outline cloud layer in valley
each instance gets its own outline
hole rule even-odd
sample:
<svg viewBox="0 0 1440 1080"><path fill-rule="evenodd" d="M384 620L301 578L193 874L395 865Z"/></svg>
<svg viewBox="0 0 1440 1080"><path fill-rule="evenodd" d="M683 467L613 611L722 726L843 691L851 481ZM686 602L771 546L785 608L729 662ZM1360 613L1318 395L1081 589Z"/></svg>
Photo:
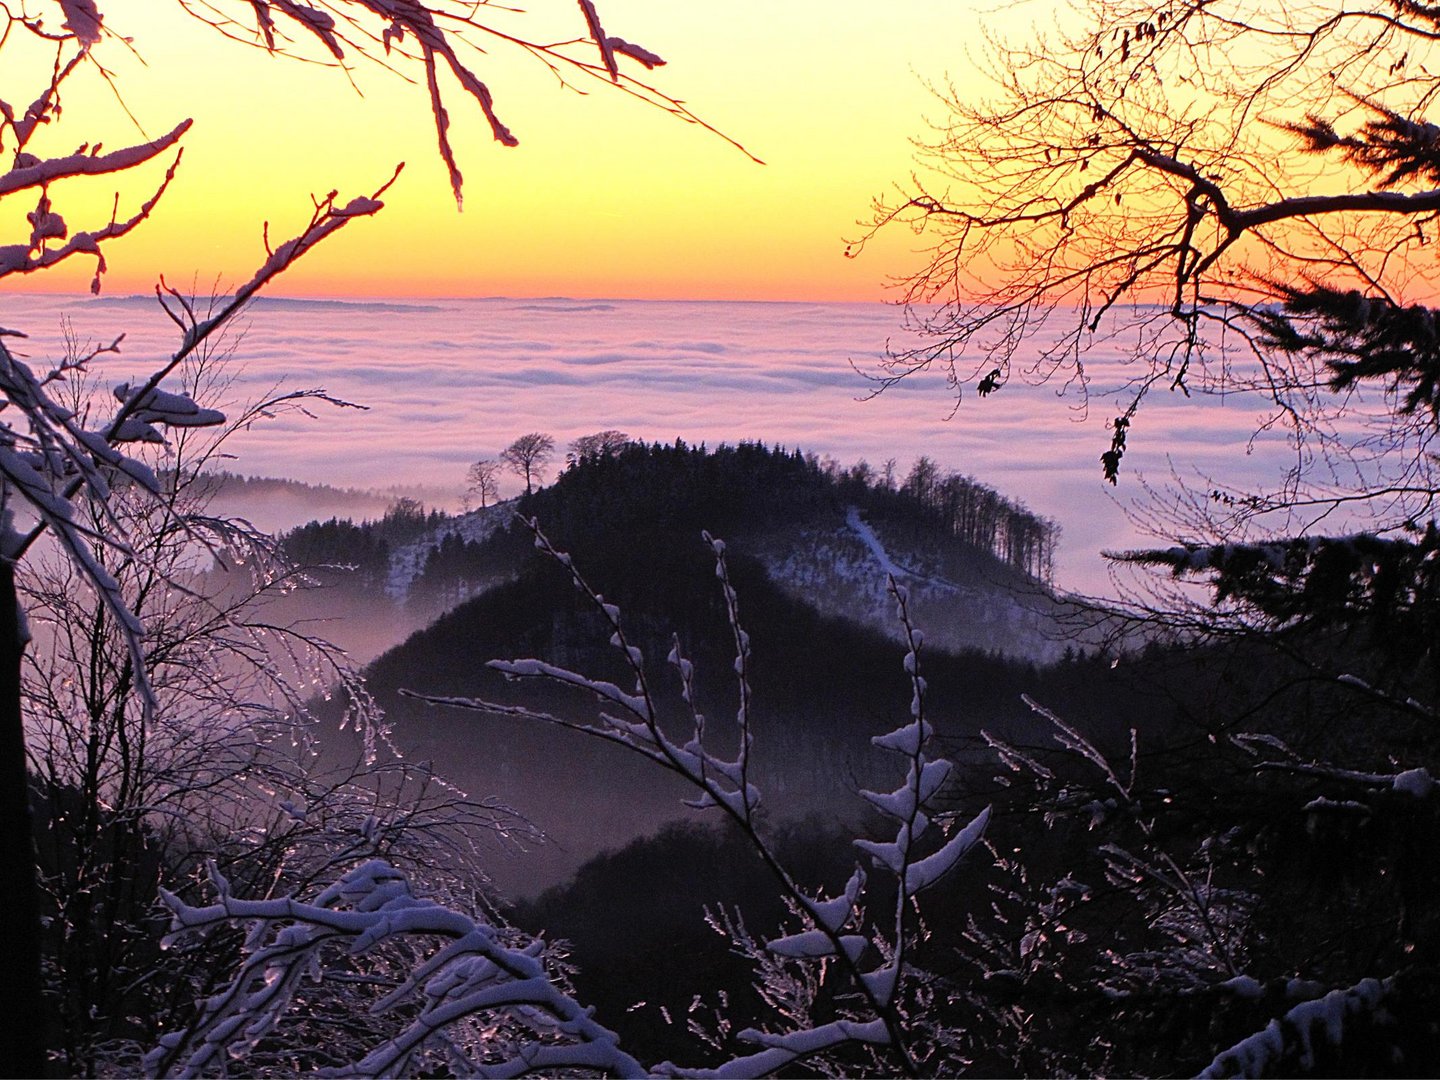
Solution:
<svg viewBox="0 0 1440 1080"><path fill-rule="evenodd" d="M234 471L350 486L428 485L462 491L466 466L530 430L550 431L560 444L595 430L616 427L646 440L718 443L750 439L796 446L849 463L863 457L877 466L893 456L902 476L918 454L980 479L1063 525L1058 580L1069 587L1103 591L1107 578L1096 552L1142 539L1100 476L1099 455L1110 444L1106 423L1124 404L1092 398L1086 410L1074 388L1009 386L984 399L969 394L957 412L941 373L925 372L870 400L867 379L889 344L904 344L898 310L880 305L791 303L523 300L443 300L409 303L280 299L257 305L233 346L231 401L285 388L319 388L368 410L320 409L313 418L292 413L258 425L234 443ZM1173 471L1205 488L1205 475L1236 482L1272 483L1293 456L1281 432L1252 440L1263 406L1246 398L1198 403L1160 390L1137 418L1120 495L1135 491L1137 475L1164 484ZM55 297L8 297L5 323L32 335L18 344L41 367L61 354L62 313L80 340L106 341L125 331L120 357L106 357L101 372L116 383L151 368L174 346L174 328L146 297L77 302ZM1086 359L1092 372L1122 362L1119 346ZM506 477L505 495L516 493L518 482Z"/></svg>

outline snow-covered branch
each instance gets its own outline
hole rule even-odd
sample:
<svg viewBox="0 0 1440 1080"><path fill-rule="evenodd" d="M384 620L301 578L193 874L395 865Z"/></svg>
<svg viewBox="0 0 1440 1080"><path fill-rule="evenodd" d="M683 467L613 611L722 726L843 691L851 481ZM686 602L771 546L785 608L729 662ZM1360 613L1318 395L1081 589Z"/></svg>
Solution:
<svg viewBox="0 0 1440 1080"><path fill-rule="evenodd" d="M1393 980L1368 978L1351 987L1334 990L1322 997L1300 1003L1256 1033L1221 1052L1197 1075L1204 1080L1216 1080L1227 1077L1255 1077L1265 1075L1282 1066L1288 1058L1293 1058L1301 1072L1310 1072L1315 1066L1317 1044L1336 1048L1344 1040L1346 1028L1362 1017L1375 1022L1391 1021L1384 1014L1384 1002L1392 987Z"/></svg>
<svg viewBox="0 0 1440 1080"><path fill-rule="evenodd" d="M450 102L441 76L455 80L463 96L480 109L495 140L505 147L517 147L519 140L501 116L492 91L472 56L488 64L487 50L479 42L508 47L546 66L565 85L573 79L595 79L687 123L699 125L754 159L743 146L702 119L680 99L622 70L620 57L652 72L666 62L652 50L607 33L592 0L578 0L580 35L558 42L523 36L511 23L487 19L485 7L457 0L338 0L323 10L287 0L249 0L256 26L252 35L217 4L193 8L191 12L231 37L254 42L275 53L296 48L281 32L285 22L323 50L323 63L348 66L351 54L371 58L401 70L406 61L419 66L435 129L438 153L444 163L457 205L462 201L464 180L450 136Z"/></svg>
<svg viewBox="0 0 1440 1080"><path fill-rule="evenodd" d="M115 174L139 167L177 144L193 124L187 118L164 135L152 141L101 154L99 143L92 149L57 158L41 159L29 154L19 154L11 168L0 176L0 199L26 188L45 187L59 180L76 177Z"/></svg>
<svg viewBox="0 0 1440 1080"><path fill-rule="evenodd" d="M619 1049L616 1035L592 1019L588 1011L557 987L545 965L545 944L414 895L404 874L384 860L372 859L354 868L308 902L290 897L249 901L233 896L224 877L211 868L217 902L198 908L167 892L163 896L173 915L172 935L209 929L235 921L249 924L243 963L235 978L203 1003L198 1021L183 1031L166 1036L144 1062L151 1075L197 1077L227 1055L241 1054L276 1027L305 979L324 980L327 945L342 945L355 963L397 941L437 943L402 981L371 1006L377 1026L396 1016L364 1059L320 1074L335 1076L390 1076L419 1069L430 1056L452 1068L469 1065L471 1075L506 1077L571 1068L593 1069L619 1076L645 1075L639 1063ZM504 1016L504 1038L496 1038L498 1022L491 1020L472 1058L445 1031L458 1024L498 1012Z"/></svg>

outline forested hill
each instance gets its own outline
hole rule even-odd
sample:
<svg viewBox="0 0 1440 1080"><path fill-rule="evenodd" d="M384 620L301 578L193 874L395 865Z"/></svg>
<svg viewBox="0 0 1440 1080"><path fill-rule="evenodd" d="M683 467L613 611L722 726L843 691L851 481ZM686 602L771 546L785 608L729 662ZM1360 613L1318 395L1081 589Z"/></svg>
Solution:
<svg viewBox="0 0 1440 1080"><path fill-rule="evenodd" d="M485 663L492 659L536 657L629 687L635 680L608 639L609 629L554 561L538 560L517 578L461 605L374 662L366 674L370 691L386 713L398 745L410 760L432 761L465 790L496 798L541 825L554 840L515 864L499 863L490 869L507 893L527 895L564 878L593 853L647 833L680 814L687 791L639 756L609 744L535 722L427 706L397 693L400 689L521 704L586 723L597 719L592 695L533 682L507 683ZM870 629L826 616L774 586L759 563L736 553L729 564L753 654L750 666L759 779L777 813L857 814L861 805L839 776L865 787L885 779L883 755L870 748L870 736L904 719L911 699L901 646ZM621 611L628 636L644 654L647 673L667 721L682 726L688 714L674 670L664 661L675 639L695 666L696 699L714 746L727 747L734 738L737 697L733 643L712 561L702 544L652 560L637 547L632 572L586 574ZM936 728L971 747L982 726L1028 742L1037 728L1020 695L1041 690L1069 698L1073 683L1104 683L1110 664L1096 654L1045 670L993 655L932 653L924 661Z"/></svg>
<svg viewBox="0 0 1440 1080"><path fill-rule="evenodd" d="M1043 581L1057 539L1054 525L970 477L944 473L923 457L900 483L862 464L844 470L799 451L748 443L710 449L678 442L666 445L629 444L609 453L581 457L550 485L514 502L456 517L392 512L384 521L359 525L337 519L296 530L285 543L301 563L352 565L349 583L368 597L387 595L403 614L395 623L415 630L466 598L514 578L536 559L532 538L517 518L533 518L604 589L630 584L662 594L674 588L701 551L702 530L724 538L761 564L778 587L826 614L896 633L884 582L892 572L912 590L917 614L938 646L954 649L978 649L1038 660L1054 659L1064 651L1061 625L1070 610L1050 597Z"/></svg>
<svg viewBox="0 0 1440 1080"><path fill-rule="evenodd" d="M874 522L955 540L1032 578L1048 578L1059 531L1055 524L970 477L943 471L928 458L919 458L902 482L882 476L864 462L846 469L799 451L750 442L708 450L679 440L671 445L630 443L616 452L583 458L562 474L555 484L524 499L520 512L536 517L560 537L597 528L607 533L708 530L718 535L775 531L853 504Z"/></svg>

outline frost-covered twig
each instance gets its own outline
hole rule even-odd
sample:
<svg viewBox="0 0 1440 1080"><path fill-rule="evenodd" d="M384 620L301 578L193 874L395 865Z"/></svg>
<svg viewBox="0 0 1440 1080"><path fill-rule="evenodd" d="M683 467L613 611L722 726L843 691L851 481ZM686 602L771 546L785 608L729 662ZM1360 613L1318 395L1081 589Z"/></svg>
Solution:
<svg viewBox="0 0 1440 1080"><path fill-rule="evenodd" d="M1391 790L1423 799L1429 797L1435 789L1436 780L1425 766L1386 772L1361 771L1321 761L1303 759L1288 745L1276 736L1260 733L1239 733L1231 737L1231 742L1247 754L1257 759L1254 768L1256 772L1282 772L1328 780L1351 787L1357 787L1377 791ZM1267 750L1277 755L1279 759L1261 756Z"/></svg>
<svg viewBox="0 0 1440 1080"><path fill-rule="evenodd" d="M1136 848L1121 842L1106 842L1099 847L1110 883L1147 899L1150 925L1161 932L1169 949L1177 950L1178 962L1168 965L1165 978L1178 978L1191 988L1242 975L1238 927L1246 898L1215 883L1209 853L1202 851L1199 868L1188 865L1158 842L1155 818L1144 804L1138 787L1139 759L1138 731L1130 729L1128 776L1122 776L1106 753L1074 726L1027 696L1024 702L1051 725L1051 737L1062 751L1100 773L1099 792L1084 784L1065 781L1035 755L985 731L982 735L1011 773L1029 773L1043 788L1056 790L1047 810L1047 819L1067 812L1088 816L1092 827L1116 814L1137 829L1143 841ZM1117 997L1154 977L1155 956L1144 950L1132 953L1115 948L1106 952L1118 982L1102 980Z"/></svg>
<svg viewBox="0 0 1440 1080"><path fill-rule="evenodd" d="M761 792L747 777L749 755L753 742L748 713L749 690L745 664L749 637L739 625L732 589L729 610L737 644L736 673L742 684L742 708L738 711L739 747L735 759L720 758L704 746L704 720L700 717L687 741L679 744L664 731L641 650L631 643L622 624L620 609L587 583L568 554L555 548L534 520L523 521L535 535L535 545L566 569L576 589L589 599L610 629L609 641L620 653L635 680L632 690L536 659L488 662L488 666L513 679L544 679L587 691L620 713L601 711L599 724L582 724L550 715L469 698L439 698L406 691L407 695L431 703L497 714L525 715L622 745L697 785L701 794L691 805L698 808L719 806L743 825L751 823ZM723 542L710 540L720 579L728 589ZM676 650L671 656L684 684L689 677L689 663Z"/></svg>
<svg viewBox="0 0 1440 1080"><path fill-rule="evenodd" d="M856 845L893 874L898 884L892 937L886 963L863 976L863 984L879 1009L888 1010L894 1001L897 983L905 971L915 897L950 872L982 836L990 817L989 807L948 838L931 854L920 856L918 841L930 829L933 801L949 778L952 763L942 758L929 759L926 751L934 732L925 715L926 682L920 671L919 653L924 636L910 621L908 591L888 575L888 584L909 647L903 663L912 685L911 722L872 740L876 746L908 759L904 784L887 794L864 790L860 794L883 815L896 823L895 839L884 843L857 839Z"/></svg>

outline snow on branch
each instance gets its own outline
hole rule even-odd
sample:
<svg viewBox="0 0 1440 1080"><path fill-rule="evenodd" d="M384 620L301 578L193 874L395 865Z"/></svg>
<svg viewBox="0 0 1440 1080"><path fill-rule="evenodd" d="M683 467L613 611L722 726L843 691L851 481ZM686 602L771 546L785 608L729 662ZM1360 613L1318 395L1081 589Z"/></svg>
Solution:
<svg viewBox="0 0 1440 1080"><path fill-rule="evenodd" d="M925 635L911 622L907 590L890 574L886 579L908 647L902 664L912 684L911 722L871 740L878 747L908 759L904 784L889 793L862 791L861 795L885 816L897 822L894 840L880 842L860 839L854 843L895 876L899 884L896 895L890 959L887 969L871 973L865 985L878 1004L888 1007L895 990L893 974L882 982L875 976L904 971L912 935L908 928L915 897L951 872L980 839L989 822L991 810L987 807L964 827L947 838L936 851L919 856L920 840L931 827L932 802L951 773L951 763L944 759L930 759L926 753L932 731L925 714L926 685L919 658Z"/></svg>
<svg viewBox="0 0 1440 1080"><path fill-rule="evenodd" d="M1351 987L1334 990L1322 997L1296 1005L1280 1018L1272 1021L1262 1030L1221 1052L1198 1076L1206 1080L1228 1077L1254 1077L1268 1074L1282 1065L1284 1059L1293 1055L1301 1072L1310 1072L1314 1067L1317 1040L1336 1048L1343 1040L1347 1024L1362 1015L1384 1022L1384 1001L1393 988L1393 979L1380 980L1368 978Z"/></svg>
<svg viewBox="0 0 1440 1080"><path fill-rule="evenodd" d="M95 257L97 266L91 284L91 293L99 293L101 275L108 269L100 244L126 235L149 218L173 179L183 152L178 150L155 192L129 217L123 220L114 217L105 227L71 234L65 220L50 208L50 199L42 193L36 210L28 215L33 227L29 242L24 244L0 245L0 278L15 273L30 273L48 268L77 254L87 254ZM48 240L65 241L58 247L47 247ZM180 132L189 125L188 121L175 131Z"/></svg>
<svg viewBox="0 0 1440 1080"><path fill-rule="evenodd" d="M565 570L577 590L589 599L610 630L609 640L635 678L633 691L538 659L492 660L486 665L512 679L544 679L589 692L605 704L618 706L631 720L602 712L598 723L586 724L531 710L469 698L439 697L404 691L408 695L434 705L443 705L498 715L520 715L618 743L692 782L701 790L701 797L689 804L698 807L722 807L743 824L751 822L760 800L760 790L748 780L749 757L753 744L748 706L750 692L745 662L748 657L748 636L738 622L738 610L725 566L723 542L710 540L724 590L737 647L736 673L741 686L741 707L736 717L740 730L739 749L734 759L721 758L706 749L704 717L692 710L693 734L683 745L664 732L641 649L631 643L623 626L620 608L590 586L567 553L556 548L533 519L520 519L533 532L536 546ZM678 641L671 653L671 662L681 674L684 695L693 704L690 662L679 655Z"/></svg>
<svg viewBox="0 0 1440 1080"><path fill-rule="evenodd" d="M17 155L28 143L38 126L48 122L56 110L56 103L61 86L76 69L85 55L84 50L79 50L56 70L48 84L18 119L14 115L13 107L0 100L0 116L11 128L15 139Z"/></svg>
<svg viewBox="0 0 1440 1080"><path fill-rule="evenodd" d="M276 16L280 14L321 45L334 61L346 65L347 48L365 56L367 43L353 44L345 36L351 32L380 44L386 58L396 52L419 63L423 71L438 147L457 205L461 204L464 180L450 137L450 112L441 83L441 71L447 69L465 95L478 105L496 141L509 148L519 144L516 136L498 114L490 87L461 55L460 46L466 46L483 56L485 51L464 36L467 31L516 48L545 65L565 83L567 72L603 79L628 94L715 133L750 156L743 148L692 113L681 101L622 73L617 57L624 56L651 71L665 63L655 52L605 32L593 0L577 0L589 39L599 51L598 64L576 51L580 38L554 44L526 39L482 20L479 5L447 5L413 0L341 0L324 11L290 0L251 0L262 44L271 51L279 51ZM219 16L200 16L220 26ZM368 28L372 19L379 23L379 32ZM404 51L405 42L414 42L413 52Z"/></svg>
<svg viewBox="0 0 1440 1080"><path fill-rule="evenodd" d="M98 43L101 37L102 17L94 0L59 0L64 18L63 26L80 44L83 50Z"/></svg>
<svg viewBox="0 0 1440 1080"><path fill-rule="evenodd" d="M336 0L323 11L291 0L248 0L257 21L256 41L272 52L285 50L275 18L280 15L321 45L332 61L345 67L348 54L370 55L388 65L395 56L421 66L435 130L439 156L445 165L454 199L461 205L464 181L450 137L450 112L441 72L448 71L465 95L479 107L495 140L505 147L518 146L518 138L500 116L491 90L468 53L490 60L479 39L510 47L543 64L565 85L571 85L571 76L602 80L615 89L722 138L752 160L760 161L740 144L695 114L683 101L623 72L619 57L624 57L651 72L666 62L652 50L606 32L594 0L577 0L586 33L557 43L518 36L509 27L484 20L485 5L414 0ZM231 24L214 9L192 12L228 34ZM378 43L379 55L369 51Z"/></svg>
<svg viewBox="0 0 1440 1080"><path fill-rule="evenodd" d="M0 424L0 477L4 481L0 501L5 511L0 539L0 557L17 561L30 541L15 530L14 512L7 503L12 496L25 503L38 521L30 536L48 528L73 563L94 588L119 625L133 656L141 658L143 627L130 610L120 586L96 555L97 544L125 550L124 535L108 506L110 483L106 473L154 485L154 475L141 463L124 458L99 434L82 429L73 413L55 403L29 368L0 340L0 396L20 414L26 426L21 430L7 423ZM83 489L100 512L103 531L79 520L73 499ZM137 662L137 687L148 710L154 707L154 698L142 665Z"/></svg>
<svg viewBox="0 0 1440 1080"><path fill-rule="evenodd" d="M1372 772L1353 769L1321 761L1303 758L1279 737L1260 733L1242 732L1230 736L1231 743L1255 760L1255 772L1283 772L1326 780L1350 787L1357 787L1370 792L1390 791L1422 800L1429 798L1435 791L1436 779L1427 768L1421 766L1390 772ZM1342 681L1352 677L1342 676Z"/></svg>
<svg viewBox="0 0 1440 1080"><path fill-rule="evenodd" d="M61 118L60 90L99 39L101 19L92 0L67 0L62 4L68 36L50 38L36 23L20 22L29 32L59 42L74 40L80 47L66 59L57 55L53 72L43 91L18 118L10 105L0 100L0 145L7 127L13 139L8 169L0 174L0 198L39 188L35 209L27 214L31 227L28 242L0 246L0 276L43 270L77 254L94 255L98 265L90 288L97 293L106 267L100 244L127 234L148 218L172 181L182 153L178 148L155 192L128 219L119 217L118 196L109 223L99 228L71 232L68 222L52 205L50 185L67 179L125 174L176 147L193 123L186 119L158 138L103 153L101 143L86 143L68 155L42 158L26 149L38 129Z"/></svg>
<svg viewBox="0 0 1440 1080"><path fill-rule="evenodd" d="M250 280L239 287L228 301L206 318L199 318L178 292L162 284L155 289L157 297L169 316L183 331L182 344L170 360L137 391L138 396L150 393L190 353L230 319L268 283L288 269L311 249L355 219L372 216L385 207L380 198L398 178L403 165L397 167L393 175L370 196L358 196L343 205L337 205L338 192L334 191L315 201L311 219L295 237L272 249L266 234L267 258ZM117 422L129 416L134 407L128 401L117 418Z"/></svg>
<svg viewBox="0 0 1440 1080"><path fill-rule="evenodd" d="M127 171L145 163L177 144L193 123L188 118L156 140L101 154L98 145L89 152L80 151L64 157L42 160L28 154L20 154L8 172L0 174L0 199L25 188L44 187L58 180L74 177L113 174Z"/></svg>
<svg viewBox="0 0 1440 1080"><path fill-rule="evenodd" d="M590 1012L557 987L546 967L545 944L413 894L404 874L383 859L372 859L352 869L308 902L290 896L267 900L237 899L213 865L210 878L218 897L213 904L194 907L167 890L162 897L172 913L172 937L238 922L249 924L241 966L232 980L202 1003L199 1018L185 1030L166 1035L144 1061L150 1075L190 1077L225 1068L228 1057L243 1054L279 1024L306 979L319 983L326 978L324 951L344 945L349 968L398 941L419 949L424 957L401 982L371 1006L377 1038L371 1051L351 1065L320 1071L329 1076L392 1076L407 1071L423 1071L427 1061L450 1070L465 1066L472 1075L503 1077L581 1068L630 1077L646 1075L642 1065L619 1048L617 1035L592 1019ZM511 1026L503 1039L481 1040L473 1057L445 1032L459 1023L501 1012Z"/></svg>
<svg viewBox="0 0 1440 1080"><path fill-rule="evenodd" d="M599 48L602 61L612 80L618 82L619 74L611 39L606 35L592 0L577 0L583 13L592 36Z"/></svg>
<svg viewBox="0 0 1440 1080"><path fill-rule="evenodd" d="M782 1069L809 1058L813 1058L848 1044L860 1043L884 1047L890 1039L884 1025L880 1020L863 1023L841 1020L806 1030L783 1035L773 1035L750 1029L741 1030L737 1037L741 1041L758 1043L766 1048L756 1053L736 1058L717 1068L688 1070L665 1065L656 1070L659 1075L677 1077L734 1080L773 1075Z"/></svg>

